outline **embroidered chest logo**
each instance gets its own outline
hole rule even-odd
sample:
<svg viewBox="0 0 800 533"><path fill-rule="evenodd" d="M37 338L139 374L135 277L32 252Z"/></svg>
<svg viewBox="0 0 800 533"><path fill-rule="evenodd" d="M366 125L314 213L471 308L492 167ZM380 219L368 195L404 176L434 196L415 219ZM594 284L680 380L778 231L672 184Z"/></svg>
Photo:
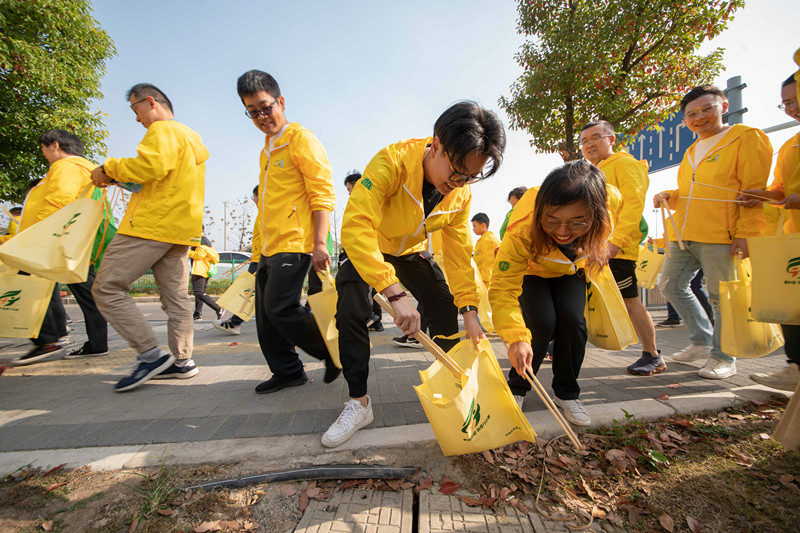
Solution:
<svg viewBox="0 0 800 533"><path fill-rule="evenodd" d="M706 159L706 162L713 163L711 162L716 162L719 160L720 156L719 154L716 154L711 156Z"/></svg>
<svg viewBox="0 0 800 533"><path fill-rule="evenodd" d="M279 159L278 161L277 159L273 165L275 167L284 168L284 161L283 159Z"/></svg>
<svg viewBox="0 0 800 533"><path fill-rule="evenodd" d="M500 261L498 264L498 266L499 270L504 272L508 270L510 266L508 262L504 261Z"/></svg>

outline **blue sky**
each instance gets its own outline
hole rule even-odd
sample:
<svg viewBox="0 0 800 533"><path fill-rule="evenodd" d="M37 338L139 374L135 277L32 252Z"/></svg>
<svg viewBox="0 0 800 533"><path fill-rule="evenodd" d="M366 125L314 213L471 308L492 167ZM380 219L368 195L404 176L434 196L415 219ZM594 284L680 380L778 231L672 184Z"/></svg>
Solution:
<svg viewBox="0 0 800 533"><path fill-rule="evenodd" d="M94 16L114 40L118 55L109 62L102 86L104 98L94 104L106 114L109 156L132 157L144 132L123 97L128 88L138 82L151 82L166 92L175 105L176 117L200 133L211 154L206 174L206 202L217 220L221 219L224 201L233 202L249 194L258 179L258 157L265 138L245 116L236 92L236 78L248 69L257 68L272 73L282 87L288 119L312 129L325 147L333 167L338 213L343 213L347 194L341 182L349 169L361 170L379 149L400 139L430 135L435 118L454 101L470 98L497 112L506 125L510 122L496 103L521 72L513 57L523 40L516 32L516 4L510 1L384 2L281 2L185 0L121 2L114 0L95 0ZM745 92L745 123L762 128L789 120L777 108L780 82L792 71L791 53L800 46L800 15L793 0L762 0L751 3L735 17L728 31L711 44L727 48L724 60L727 70L715 81L723 87L728 76L741 75L748 86ZM527 134L507 130L509 141L503 166L495 177L474 187L472 213L487 212L496 231L508 209L507 192L518 185L534 186L541 182L549 170L561 163L559 156L537 154L529 147ZM669 170L651 175L651 192L673 187L675 173ZM775 151L797 128L771 135ZM232 247L223 245L219 221L210 235L218 250Z"/></svg>

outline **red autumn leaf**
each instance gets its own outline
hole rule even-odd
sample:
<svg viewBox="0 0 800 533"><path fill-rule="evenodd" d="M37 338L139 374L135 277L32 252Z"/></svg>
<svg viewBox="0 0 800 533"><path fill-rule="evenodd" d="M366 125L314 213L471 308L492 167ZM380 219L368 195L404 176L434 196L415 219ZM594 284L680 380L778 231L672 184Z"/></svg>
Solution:
<svg viewBox="0 0 800 533"><path fill-rule="evenodd" d="M511 489L507 488L508 487L503 487L500 492L499 498L502 500L506 500L512 492Z"/></svg>
<svg viewBox="0 0 800 533"><path fill-rule="evenodd" d="M669 399L669 395L665 393L661 393L663 394L659 395L658 399L664 401Z"/></svg>
<svg viewBox="0 0 800 533"><path fill-rule="evenodd" d="M42 494L46 494L53 490L57 488L65 485L69 483L67 482L61 482L52 485L46 489Z"/></svg>
<svg viewBox="0 0 800 533"><path fill-rule="evenodd" d="M299 500L299 510L302 512L306 509L309 503L309 498L308 496L305 492L300 495Z"/></svg>
<svg viewBox="0 0 800 533"><path fill-rule="evenodd" d="M230 344L229 342L229 346L238 346L239 343L235 342L231 342Z"/></svg>
<svg viewBox="0 0 800 533"><path fill-rule="evenodd" d="M432 479L430 478L425 478L419 482L415 490L418 493L422 490L430 488L432 485Z"/></svg>
<svg viewBox="0 0 800 533"><path fill-rule="evenodd" d="M305 493L309 498L314 499L318 497L321 491L320 488L317 487L312 484L306 489Z"/></svg>
<svg viewBox="0 0 800 533"><path fill-rule="evenodd" d="M451 481L446 482L442 484L442 485L439 490L441 493L449 495L454 493L458 488L459 486Z"/></svg>
<svg viewBox="0 0 800 533"><path fill-rule="evenodd" d="M674 532L674 525L675 527L674 521L668 514L664 513L659 517L659 522L664 529L670 533Z"/></svg>
<svg viewBox="0 0 800 533"><path fill-rule="evenodd" d="M487 497L482 508L487 509L496 501L496 498L494 497Z"/></svg>
<svg viewBox="0 0 800 533"><path fill-rule="evenodd" d="M635 447L630 445L626 445L624 448L625 452L633 459L638 461L639 457L643 456L643 454L640 450Z"/></svg>
<svg viewBox="0 0 800 533"><path fill-rule="evenodd" d="M458 497L467 505L473 507L479 506L483 504L485 500L469 496L462 496L464 495Z"/></svg>
<svg viewBox="0 0 800 533"><path fill-rule="evenodd" d="M679 388L681 386L677 383L673 383L673 384L668 385L668 388L673 389Z"/></svg>
<svg viewBox="0 0 800 533"><path fill-rule="evenodd" d="M340 486L338 490L345 490L351 488L360 484L362 480L352 480L346 482Z"/></svg>
<svg viewBox="0 0 800 533"><path fill-rule="evenodd" d="M692 533L702 533L702 528L700 524L697 520L692 517L687 515L686 518L687 524L689 528Z"/></svg>
<svg viewBox="0 0 800 533"><path fill-rule="evenodd" d="M482 452L482 454L485 460L491 464L494 465L495 463L494 459L491 453L492 452L487 450Z"/></svg>
<svg viewBox="0 0 800 533"><path fill-rule="evenodd" d="M51 474L63 468L68 463L64 463L64 464L59 465L49 470L45 473L41 477L46 477Z"/></svg>

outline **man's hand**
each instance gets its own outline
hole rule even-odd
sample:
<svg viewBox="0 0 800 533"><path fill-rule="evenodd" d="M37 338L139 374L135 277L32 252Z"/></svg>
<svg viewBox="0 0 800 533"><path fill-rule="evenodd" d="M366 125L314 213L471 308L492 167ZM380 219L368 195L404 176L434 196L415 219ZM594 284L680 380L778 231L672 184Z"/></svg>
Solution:
<svg viewBox="0 0 800 533"><path fill-rule="evenodd" d="M510 345L508 349L508 356L511 364L520 376L526 376L526 369L530 369L533 361L533 352L530 344L522 341L518 341Z"/></svg>
<svg viewBox="0 0 800 533"><path fill-rule="evenodd" d="M666 202L668 202L670 198L670 193L665 191L655 195L653 198L653 204L655 208L659 208L662 206L661 199L662 199Z"/></svg>
<svg viewBox="0 0 800 533"><path fill-rule="evenodd" d="M745 259L749 257L749 253L748 249L747 240L742 238L734 238L731 247L731 256L734 257L738 251L742 253L742 259Z"/></svg>
<svg viewBox="0 0 800 533"><path fill-rule="evenodd" d="M417 334L420 330L420 315L408 297L403 297L390 303L392 307L395 315L394 320L395 325L406 335L413 336Z"/></svg>
<svg viewBox="0 0 800 533"><path fill-rule="evenodd" d="M331 259L325 243L316 243L312 251L312 255L311 259L313 267L315 271L325 271L331 263Z"/></svg>
<svg viewBox="0 0 800 533"><path fill-rule="evenodd" d="M785 198L785 199L778 203L783 205L787 209L800 209L800 197L797 193L793 193Z"/></svg>
<svg viewBox="0 0 800 533"><path fill-rule="evenodd" d="M111 182L111 178L104 173L101 166L99 166L92 170L90 177L93 183L96 187L102 188L106 188Z"/></svg>
<svg viewBox="0 0 800 533"><path fill-rule="evenodd" d="M463 314L464 324L467 335L472 341L475 347L477 347L481 339L486 338L485 334L478 318L478 313L475 311L468 311Z"/></svg>
<svg viewBox="0 0 800 533"><path fill-rule="evenodd" d="M617 246L611 243L608 243L608 258L610 259L616 257L618 253L619 253L621 249Z"/></svg>

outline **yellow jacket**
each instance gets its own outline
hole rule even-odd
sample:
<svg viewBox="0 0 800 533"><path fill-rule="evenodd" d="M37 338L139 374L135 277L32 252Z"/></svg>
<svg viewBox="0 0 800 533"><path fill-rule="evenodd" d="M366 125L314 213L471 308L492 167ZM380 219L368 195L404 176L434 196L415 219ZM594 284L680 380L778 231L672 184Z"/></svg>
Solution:
<svg viewBox="0 0 800 533"><path fill-rule="evenodd" d="M342 223L342 243L350 259L360 275L369 285L380 291L399 281L392 266L383 260L383 254L402 256L424 251L428 233L441 229L444 266L457 307L480 304L471 263L472 243L468 228L471 193L470 185L458 188L445 196L425 219L422 200L423 174L422 162L432 138L424 139L404 140L386 147L373 157L350 195Z"/></svg>
<svg viewBox="0 0 800 533"><path fill-rule="evenodd" d="M263 237L261 233L261 225L260 221L257 217L253 227L252 234L251 257L250 261L255 263L259 262L261 256L261 252L263 245Z"/></svg>
<svg viewBox="0 0 800 533"><path fill-rule="evenodd" d="M18 231L19 221L19 217L11 216L9 220L7 231L8 236L14 236Z"/></svg>
<svg viewBox="0 0 800 533"><path fill-rule="evenodd" d="M683 240L705 243L730 244L734 238L744 238L761 235L766 225L763 209L759 206L755 208L744 208L730 201L736 198L740 193L714 188L721 187L735 191L766 188L772 156L772 148L767 136L759 129L739 124L731 127L706 155L702 161L693 161L697 141L689 147L679 167L678 180L679 189L670 191L669 207L675 211L673 217ZM670 241L677 240L670 224L668 231Z"/></svg>
<svg viewBox="0 0 800 533"><path fill-rule="evenodd" d="M336 204L331 168L324 148L312 132L296 123L289 123L274 137L267 137L260 157L259 200L258 220L263 238L262 255L269 257L277 253L311 253L314 242L314 222L312 212L317 211L332 212Z"/></svg>
<svg viewBox="0 0 800 533"><path fill-rule="evenodd" d="M783 144L779 151L774 172L774 180L768 189L773 190L780 190L787 196L794 193L800 194L800 133L798 133ZM794 209L789 209L785 213L784 233L796 233L800 232L800 210Z"/></svg>
<svg viewBox="0 0 800 533"><path fill-rule="evenodd" d="M191 274L204 277L208 277L208 272L211 266L219 262L219 255L213 247L203 245L199 245L194 250L190 249L187 254L193 261Z"/></svg>
<svg viewBox="0 0 800 533"><path fill-rule="evenodd" d="M603 172L608 183L616 187L622 195L623 203L622 207L618 214L618 221L609 242L620 248L616 258L637 261L638 257L639 247L642 236L640 229L640 223L645 204L645 199L649 185L648 166L647 162L638 160L623 150L602 161L597 165Z"/></svg>
<svg viewBox="0 0 800 533"><path fill-rule="evenodd" d="M160 120L151 124L137 149L138 155L134 158L108 158L103 165L105 173L117 181L143 184L142 190L132 195L125 214L117 232L121 234L168 243L195 246L200 244L204 206L205 163L210 155L198 134L176 120Z"/></svg>
<svg viewBox="0 0 800 533"><path fill-rule="evenodd" d="M587 257L579 257L573 262L556 247L537 261L533 261L531 236L534 220L535 199L540 187L532 187L526 192L516 205L496 258L489 294L493 323L498 333L509 344L520 341L531 343L531 334L524 322L518 299L522 292L522 283L525 275L534 275L545 278L551 278L575 274L578 270L587 266ZM607 184L607 204L612 225L622 204L621 193L614 187Z"/></svg>
<svg viewBox="0 0 800 533"><path fill-rule="evenodd" d="M473 257L478 268L485 286L488 288L491 282L492 272L496 254L500 246L501 242L491 231L488 231L480 236L475 245Z"/></svg>

